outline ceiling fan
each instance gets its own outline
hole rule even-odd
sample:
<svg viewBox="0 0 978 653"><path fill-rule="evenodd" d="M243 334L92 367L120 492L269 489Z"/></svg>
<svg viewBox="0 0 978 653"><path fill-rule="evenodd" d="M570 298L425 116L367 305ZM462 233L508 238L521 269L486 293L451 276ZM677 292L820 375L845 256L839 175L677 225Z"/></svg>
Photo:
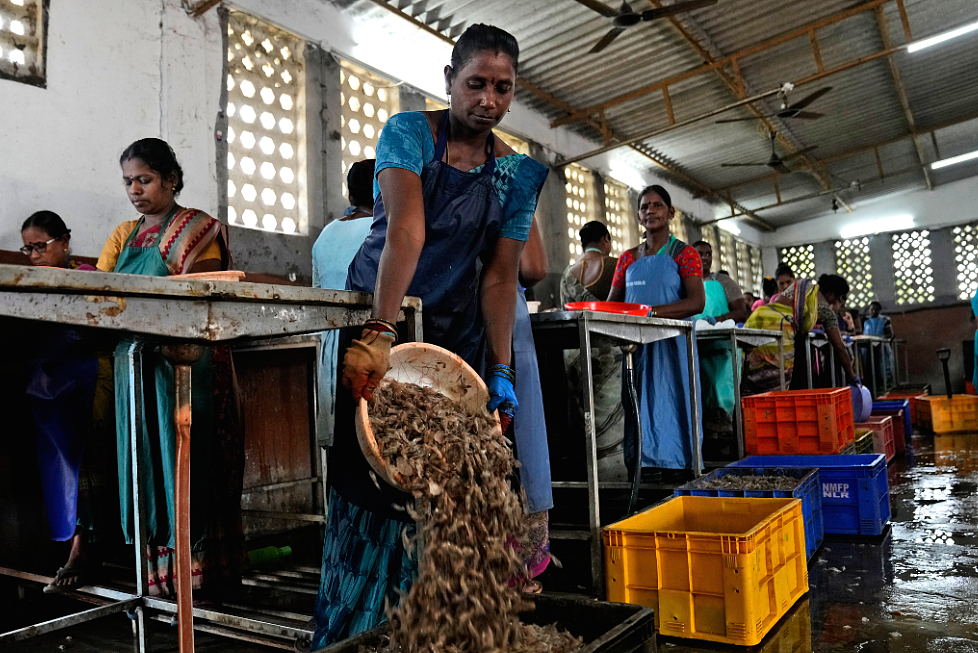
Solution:
<svg viewBox="0 0 978 653"><path fill-rule="evenodd" d="M609 7L599 0L575 0L579 3L612 20L613 28L593 46L589 53L596 53L602 51L626 29L642 22L646 22L716 4L719 0L689 0L670 5L638 12L633 11L627 1L623 1L621 6L617 11Z"/></svg>
<svg viewBox="0 0 978 653"><path fill-rule="evenodd" d="M782 88L779 94L781 98L781 110L773 114L740 118L717 120L718 124L755 120L759 118L783 118L809 120L814 120L823 117L823 113L804 111L802 110L830 91L833 87L825 87L814 92L789 106L786 93L794 87L786 83Z"/></svg>
<svg viewBox="0 0 978 653"><path fill-rule="evenodd" d="M778 132L770 131L771 145L771 156L767 162L761 163L724 163L720 165L723 167L743 167L766 166L782 174L788 174L792 172L785 164L785 161L801 156L816 149L819 146L811 146L787 155L783 157L778 156L775 150L774 145Z"/></svg>

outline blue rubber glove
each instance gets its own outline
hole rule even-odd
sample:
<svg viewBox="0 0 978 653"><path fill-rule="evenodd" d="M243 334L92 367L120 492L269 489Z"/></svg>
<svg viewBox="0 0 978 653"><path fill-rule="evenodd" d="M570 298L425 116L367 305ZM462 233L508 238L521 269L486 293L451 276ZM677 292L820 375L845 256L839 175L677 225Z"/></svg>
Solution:
<svg viewBox="0 0 978 653"><path fill-rule="evenodd" d="M514 385L515 381L515 372L510 366L500 364L492 366L487 373L486 381L490 397L487 408L490 412L498 409L502 415L506 415L512 420L518 407L518 402L516 398Z"/></svg>
<svg viewBox="0 0 978 653"><path fill-rule="evenodd" d="M697 318L700 320L706 321L708 324L712 325L716 325L716 318L712 316L704 315Z"/></svg>

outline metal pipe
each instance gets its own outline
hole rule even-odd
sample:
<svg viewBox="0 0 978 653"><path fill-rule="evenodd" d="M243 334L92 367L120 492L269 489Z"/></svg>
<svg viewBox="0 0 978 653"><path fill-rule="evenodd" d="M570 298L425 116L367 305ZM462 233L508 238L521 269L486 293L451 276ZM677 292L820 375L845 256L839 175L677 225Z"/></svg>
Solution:
<svg viewBox="0 0 978 653"><path fill-rule="evenodd" d="M624 374L627 386L629 400L636 420L635 459L629 471L632 475L630 497L626 515L631 515L637 505L642 473L642 444L643 436L640 405L636 387L636 379L634 363L634 354L637 350L637 344L621 345L623 356Z"/></svg>
<svg viewBox="0 0 978 653"><path fill-rule="evenodd" d="M586 471L587 475L590 543L592 591L599 598L604 597L604 555L601 534L596 441L596 421L594 413L593 370L591 355L591 336L588 313L584 314L578 321L579 340L582 364L581 377L583 385Z"/></svg>
<svg viewBox="0 0 978 653"><path fill-rule="evenodd" d="M691 433L691 450L693 458L694 476L700 476L703 472L703 463L701 433L701 426L699 398L699 372L696 351L695 332L691 325L689 332L686 336L688 369L689 377Z"/></svg>
<svg viewBox="0 0 978 653"><path fill-rule="evenodd" d="M192 578L190 524L190 473L191 415L192 402L191 397L191 366L184 364L175 366L176 405L175 414L176 436L175 526L176 536L176 568L179 640L180 653L193 653L194 647L192 600Z"/></svg>
<svg viewBox="0 0 978 653"><path fill-rule="evenodd" d="M137 605L141 605L141 599L135 598L129 600L98 607L74 614L58 618L5 633L0 634L0 643L8 644L17 641L21 641L83 623L106 616L122 612L126 612Z"/></svg>

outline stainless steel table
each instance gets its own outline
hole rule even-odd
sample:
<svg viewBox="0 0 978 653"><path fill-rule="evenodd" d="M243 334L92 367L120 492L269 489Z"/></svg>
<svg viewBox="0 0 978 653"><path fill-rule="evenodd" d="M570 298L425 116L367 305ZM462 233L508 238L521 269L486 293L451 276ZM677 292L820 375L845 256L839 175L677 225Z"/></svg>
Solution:
<svg viewBox="0 0 978 653"><path fill-rule="evenodd" d="M809 333L808 338L809 347L806 370L808 385L809 388L813 387L813 363L814 355L820 349L827 347L828 359L828 365L830 373L830 382L833 387L837 387L837 368L835 350L832 346L827 336L821 332ZM843 336L843 341L855 365L856 357L856 347L855 343Z"/></svg>
<svg viewBox="0 0 978 653"><path fill-rule="evenodd" d="M588 526L586 530L571 530L560 533L560 538L589 540L591 569L592 591L599 597L604 596L604 562L598 489L623 486L628 484L599 484L598 476L595 416L594 418L591 347L602 344L624 345L631 344L643 345L684 335L691 336L693 325L687 321L623 315L591 311L561 311L530 315L537 347L560 345L560 338L547 338L558 333L574 333L582 355L581 375L583 384L586 474L585 483L553 481L553 488L586 487L588 495ZM700 431L700 407L698 403L698 371L693 338L687 337L687 356L690 372L689 389L691 400L693 471L699 476L703 470Z"/></svg>
<svg viewBox="0 0 978 653"><path fill-rule="evenodd" d="M363 324L369 317L372 298L370 294L240 282L222 282L0 265L0 304L6 317L110 330L160 343L165 357L175 364L177 440L176 497L177 603L149 598L145 550L146 535L138 478L145 461L138 459L141 405L140 345L130 346L130 418L133 478L136 571L135 593L91 586L80 588L71 594L99 604L96 608L0 635L0 643L17 641L122 611L134 616L134 640L136 651L146 651L146 610L178 613L180 653L193 651L193 617L217 624L210 629L232 626L246 638L249 634L294 637L305 632L267 619L246 618L216 610L193 608L191 598L189 521L190 437L190 365L202 355L205 346L259 338L291 336ZM405 298L398 320L405 320L414 340L421 340L421 302L415 298ZM25 580L51 580L15 570L0 569L2 573Z"/></svg>
<svg viewBox="0 0 978 653"><path fill-rule="evenodd" d="M857 335L851 337L856 349L856 359L860 376L864 382L868 379L863 364L862 357L858 355L861 345L868 353L870 369L868 374L869 388L874 398L886 393L889 386L887 379L884 350L889 348L891 361L895 358L893 354L892 339L879 336L865 335ZM880 350L881 365L879 367L879 374L877 374L876 355L876 349Z"/></svg>
<svg viewBox="0 0 978 653"><path fill-rule="evenodd" d="M697 330L695 339L699 342L728 342L732 358L732 372L735 396L734 419L735 430L738 445L738 459L745 457L745 448L741 396L741 367L739 358L737 354L738 348L752 348L773 342L778 342L780 366L780 385L782 390L786 389L784 362L783 332L772 330L739 328L735 327L722 327Z"/></svg>

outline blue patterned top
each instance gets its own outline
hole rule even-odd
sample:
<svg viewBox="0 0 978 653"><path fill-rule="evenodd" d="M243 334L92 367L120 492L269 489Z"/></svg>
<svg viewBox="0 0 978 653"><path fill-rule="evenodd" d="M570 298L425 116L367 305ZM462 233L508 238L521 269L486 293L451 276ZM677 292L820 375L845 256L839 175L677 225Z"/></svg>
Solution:
<svg viewBox="0 0 978 653"><path fill-rule="evenodd" d="M549 171L547 167L523 154L514 154L497 159L492 184L503 211L504 219L498 236L527 241L539 194ZM376 150L376 161L375 174L386 168L398 168L412 171L420 176L424 167L434 159L435 147L428 120L422 112L404 112L392 116L383 128ZM374 183L374 200L380 195L379 185L375 176ZM474 174L482 170L480 166L470 171Z"/></svg>

